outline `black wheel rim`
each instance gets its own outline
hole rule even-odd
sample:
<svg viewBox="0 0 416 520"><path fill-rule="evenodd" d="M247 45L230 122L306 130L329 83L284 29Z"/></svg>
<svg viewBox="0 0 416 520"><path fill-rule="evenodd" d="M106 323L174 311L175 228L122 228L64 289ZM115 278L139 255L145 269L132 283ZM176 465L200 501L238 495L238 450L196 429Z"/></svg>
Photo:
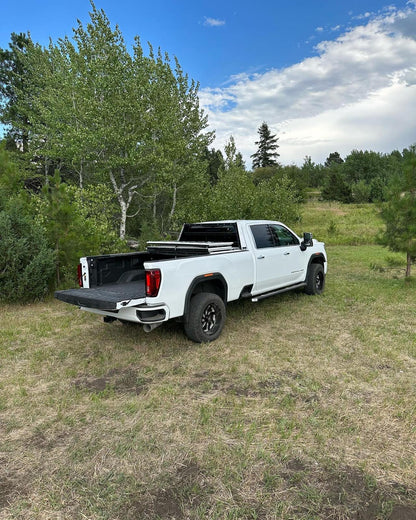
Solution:
<svg viewBox="0 0 416 520"><path fill-rule="evenodd" d="M315 286L317 290L321 290L323 285L323 276L321 272L317 273L315 281Z"/></svg>
<svg viewBox="0 0 416 520"><path fill-rule="evenodd" d="M205 334L210 335L214 334L218 328L221 321L221 311L218 306L213 303L208 304L203 311L201 318L201 323L202 329Z"/></svg>

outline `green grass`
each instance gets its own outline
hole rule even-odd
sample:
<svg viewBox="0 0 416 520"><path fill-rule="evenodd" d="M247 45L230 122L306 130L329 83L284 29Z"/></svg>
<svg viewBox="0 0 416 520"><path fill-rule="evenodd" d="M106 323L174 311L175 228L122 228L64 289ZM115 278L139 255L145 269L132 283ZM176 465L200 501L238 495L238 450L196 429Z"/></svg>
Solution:
<svg viewBox="0 0 416 520"><path fill-rule="evenodd" d="M373 204L344 204L336 202L327 202L311 201L303 208L301 225L296 226L295 230L300 234L304 231L311 231L315 237L329 245L366 245L374 243L376 234L384 227L377 206Z"/></svg>
<svg viewBox="0 0 416 520"><path fill-rule="evenodd" d="M229 305L227 324L221 338L212 344L197 345L185 339L180 324L169 323L147 335L139 328L101 322L99 318L54 300L33 305L0 307L0 519L6 519L277 519L363 519L394 520L415 518L416 512L416 354L416 279L405 281L402 271L374 269L374 265L391 267L391 253L371 243L358 246L328 245L329 266L326 291L321 297L310 297L301 292L288 293L255 304L245 301ZM312 229L304 216L306 226L320 238L319 228ZM336 216L340 229L346 215Z"/></svg>

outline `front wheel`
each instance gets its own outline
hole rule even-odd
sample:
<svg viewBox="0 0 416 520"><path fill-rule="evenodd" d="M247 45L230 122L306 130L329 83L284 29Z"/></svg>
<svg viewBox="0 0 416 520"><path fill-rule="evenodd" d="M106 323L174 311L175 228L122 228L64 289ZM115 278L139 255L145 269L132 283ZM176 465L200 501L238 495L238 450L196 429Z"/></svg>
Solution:
<svg viewBox="0 0 416 520"><path fill-rule="evenodd" d="M218 338L224 326L226 315L225 305L223 301L217 294L209 293L197 293L191 300L189 310L185 320L184 327L185 333L189 339L198 343L209 342Z"/></svg>
<svg viewBox="0 0 416 520"><path fill-rule="evenodd" d="M311 295L320 294L323 292L325 284L325 278L324 269L322 265L318 263L310 265L307 276L305 292Z"/></svg>

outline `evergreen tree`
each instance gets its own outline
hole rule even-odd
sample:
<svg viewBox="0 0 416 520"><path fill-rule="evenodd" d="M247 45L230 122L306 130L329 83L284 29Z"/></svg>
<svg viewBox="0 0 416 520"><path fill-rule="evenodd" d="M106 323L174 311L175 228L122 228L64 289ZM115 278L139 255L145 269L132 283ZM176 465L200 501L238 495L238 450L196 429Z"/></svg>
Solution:
<svg viewBox="0 0 416 520"><path fill-rule="evenodd" d="M31 43L30 37L24 33L17 34L12 32L9 49L0 49L0 121L8 127L8 133L7 138L14 142L18 142L23 151L27 151L28 139L27 129L29 122L26 114L22 114L18 107L19 97L23 91L27 91L28 77L28 72L26 69L22 58L26 52L28 47Z"/></svg>
<svg viewBox="0 0 416 520"><path fill-rule="evenodd" d="M20 302L37 300L42 298L47 294L54 275L55 253L47 242L44 229L35 222L31 216L25 214L25 209L17 199L10 203L6 211L0 211L0 235L1 239L0 252L0 301Z"/></svg>
<svg viewBox="0 0 416 520"><path fill-rule="evenodd" d="M276 151L279 146L277 143L278 139L276 135L272 135L270 130L266 122L263 122L258 131L260 138L254 143L259 146L257 152L252 155L253 161L253 169L277 165L277 161L276 158L280 156Z"/></svg>
<svg viewBox="0 0 416 520"><path fill-rule="evenodd" d="M210 151L207 147L205 150L204 157L207 162L207 172L211 185L215 185L218 180L218 172L221 166L222 167L224 163L224 159L221 150L217 150L213 147Z"/></svg>
<svg viewBox="0 0 416 520"><path fill-rule="evenodd" d="M338 169L333 167L330 172L328 176L321 192L321 195L324 200L336 200L340 202L347 203L352 203L352 194L350 186L346 182L343 173Z"/></svg>
<svg viewBox="0 0 416 520"><path fill-rule="evenodd" d="M380 237L380 242L388 247L393 251L397 251L406 253L407 260L406 265L406 277L410 277L411 273L411 264L416 258L416 146L412 146L410 152L405 157L403 163L403 174L395 179L391 184L388 199L382 209L381 215L385 225L384 233Z"/></svg>
<svg viewBox="0 0 416 520"><path fill-rule="evenodd" d="M334 164L340 164L344 162L339 153L337 152L332 152L327 158L324 164L325 167L329 167Z"/></svg>

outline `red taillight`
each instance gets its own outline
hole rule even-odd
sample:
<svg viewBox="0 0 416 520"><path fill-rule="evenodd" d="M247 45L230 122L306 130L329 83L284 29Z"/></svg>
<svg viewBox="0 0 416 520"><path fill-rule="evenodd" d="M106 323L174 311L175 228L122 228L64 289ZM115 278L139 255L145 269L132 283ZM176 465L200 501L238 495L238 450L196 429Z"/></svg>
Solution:
<svg viewBox="0 0 416 520"><path fill-rule="evenodd" d="M158 294L161 282L161 273L159 269L151 269L145 271L146 278L146 297L156 297Z"/></svg>
<svg viewBox="0 0 416 520"><path fill-rule="evenodd" d="M80 287L83 287L82 269L82 267L81 262L77 268L78 278L78 282Z"/></svg>

